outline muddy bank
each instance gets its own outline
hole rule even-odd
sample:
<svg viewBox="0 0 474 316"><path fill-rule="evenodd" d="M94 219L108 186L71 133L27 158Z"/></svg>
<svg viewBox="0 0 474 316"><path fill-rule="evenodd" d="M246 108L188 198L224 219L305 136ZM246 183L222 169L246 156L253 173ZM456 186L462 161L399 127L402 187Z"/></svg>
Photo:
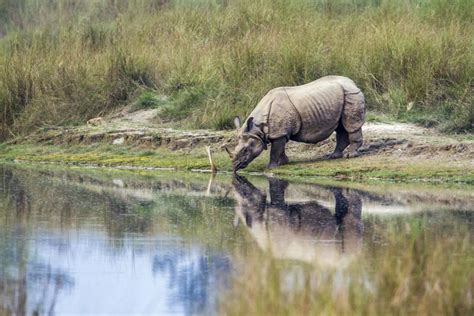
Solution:
<svg viewBox="0 0 474 316"><path fill-rule="evenodd" d="M189 152L199 147L210 146L216 151L223 150L224 146L234 147L236 140L234 131L183 130L167 127L158 127L153 121L155 110L141 110L130 113L125 111L97 121L92 124L76 127L58 127L43 129L31 135L13 141L12 144L22 144L26 143L50 145L85 146L96 144L138 147L142 149L151 149L164 148L174 151L182 151ZM392 155L396 157L422 157L426 159L448 159L456 161L462 159L474 159L474 138L468 136L444 135L435 130L404 123L374 123L368 122L363 126L364 144L361 149L362 155ZM298 160L322 158L333 150L335 146L335 135L333 134L330 138L316 145L291 142L287 145L289 155Z"/></svg>
<svg viewBox="0 0 474 316"><path fill-rule="evenodd" d="M162 147L174 151L183 151L188 152L199 147L210 146L215 150L223 150L225 145L231 148L235 146L236 142L233 132L199 130L189 131L183 131L166 128L92 130L58 128L39 133L14 142L12 144L21 144L28 143L50 145L85 146L96 144L139 147L141 149L156 149ZM397 134L385 131L390 128L390 124L369 124L366 127L364 144L360 150L362 155L391 155L402 158L413 157L421 157L432 160L441 159L451 159L455 161L462 159L474 159L474 142L456 139L440 135L427 135L425 139L420 135ZM287 145L288 154L299 160L320 158L324 160L324 156L332 151L336 144L334 135L328 139L316 145L291 142ZM407 124L407 128L413 127Z"/></svg>
<svg viewBox="0 0 474 316"><path fill-rule="evenodd" d="M113 116L97 120L97 124L75 127L59 127L40 130L33 134L0 147L0 160L71 165L139 169L161 169L184 170L209 169L209 163L204 147L210 145L219 171L231 171L230 161L224 150L225 145L231 148L236 144L235 131L183 130L174 129L154 123L152 113L147 110ZM403 123L376 123L368 122L363 126L364 144L361 150L361 157L350 159L327 160L326 155L335 149L335 135L316 145L291 142L287 145L287 153L291 164L270 170L266 169L268 158L268 151L264 153L245 169L243 173L261 172L290 177L324 177L347 180L375 180L380 179L402 181L418 181L474 183L474 138L470 135L445 135L434 130Z"/></svg>

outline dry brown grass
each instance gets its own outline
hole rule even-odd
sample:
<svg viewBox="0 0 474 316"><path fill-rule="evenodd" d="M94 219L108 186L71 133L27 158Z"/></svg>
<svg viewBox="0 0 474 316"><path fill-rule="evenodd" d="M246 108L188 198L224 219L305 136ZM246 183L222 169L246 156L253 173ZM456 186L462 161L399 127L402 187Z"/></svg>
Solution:
<svg viewBox="0 0 474 316"><path fill-rule="evenodd" d="M5 35L0 41L0 101L2 138L30 131L38 126L82 123L115 107L136 101L162 108L163 119L185 121L189 127L228 128L234 115L246 116L266 91L276 86L301 84L328 74L341 74L353 78L365 92L370 110L383 113L393 118L435 124L460 131L472 130L473 114L473 30L472 26L473 8L467 0L397 1L340 0L336 1L309 1L303 0L281 1L163 1L145 0L123 1L21 1L1 0L0 17ZM150 103L145 101L158 95L169 95L166 102ZM414 105L411 111L406 110L411 101Z"/></svg>

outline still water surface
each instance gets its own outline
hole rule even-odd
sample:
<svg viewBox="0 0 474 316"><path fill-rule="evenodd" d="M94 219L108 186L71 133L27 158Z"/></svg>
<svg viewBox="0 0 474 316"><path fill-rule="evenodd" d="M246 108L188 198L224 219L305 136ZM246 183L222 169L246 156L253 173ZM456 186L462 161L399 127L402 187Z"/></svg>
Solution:
<svg viewBox="0 0 474 316"><path fill-rule="evenodd" d="M0 313L31 314L105 313L112 314L216 314L219 298L241 265L237 259L263 253L297 264L317 264L323 267L345 267L362 255L384 251L384 244L391 242L380 227L396 226L402 223L416 223L423 229L440 229L447 233L464 229L472 233L474 229L474 196L471 190L382 186L353 189L323 185L298 184L272 178L232 178L220 175L210 182L206 175L177 175L169 173L143 176L113 171L108 172L40 170L36 171L3 165L0 169Z"/></svg>

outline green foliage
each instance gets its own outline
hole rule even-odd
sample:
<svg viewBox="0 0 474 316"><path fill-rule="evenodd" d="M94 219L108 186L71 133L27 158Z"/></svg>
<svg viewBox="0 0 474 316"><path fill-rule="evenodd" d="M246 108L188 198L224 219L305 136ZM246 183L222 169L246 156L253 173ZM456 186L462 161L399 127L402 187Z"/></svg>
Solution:
<svg viewBox="0 0 474 316"><path fill-rule="evenodd" d="M246 116L267 91L276 86L301 84L329 74L338 74L352 77L365 93L369 110L384 114L394 119L419 121L428 116L435 122L450 131L473 131L473 28L474 8L468 0L397 0L320 0L236 1L202 0L198 1L136 0L131 1L81 0L22 1L0 0L0 60L0 137L5 138L43 126L84 122L115 107L134 102L148 107L154 102L151 95L135 98L140 91L151 90L158 95L169 95L169 102L163 105L163 119L181 120L190 127L231 128L234 115ZM413 104L413 110L407 111L408 102Z"/></svg>
<svg viewBox="0 0 474 316"><path fill-rule="evenodd" d="M175 119L183 119L192 114L193 110L204 102L207 94L205 88L185 88L177 91L173 95L167 102L163 104L161 114L163 118L168 120Z"/></svg>
<svg viewBox="0 0 474 316"><path fill-rule="evenodd" d="M415 182L474 185L474 168L465 160L439 159L427 160L423 159L405 160L383 156L365 156L355 159L343 159L315 161L295 161L290 164L272 170L273 175L295 179L332 179L370 182L376 179L379 184L383 180L393 182ZM177 170L209 169L209 161L205 150L201 146L190 150L171 151L162 147L152 150L128 146L122 146L97 144L76 146L72 145L58 146L44 145L30 145L0 145L0 162L11 162L16 160L24 162L66 165L75 165L129 168L173 168ZM230 159L224 150L217 150L213 155L214 162L220 172L231 172L232 168ZM268 160L267 155L261 155L248 167L240 172L241 174L252 173L265 173Z"/></svg>
<svg viewBox="0 0 474 316"><path fill-rule="evenodd" d="M146 91L142 92L134 103L134 108L137 109L152 108L156 108L160 106L164 101L162 98L153 91L149 90L144 90Z"/></svg>

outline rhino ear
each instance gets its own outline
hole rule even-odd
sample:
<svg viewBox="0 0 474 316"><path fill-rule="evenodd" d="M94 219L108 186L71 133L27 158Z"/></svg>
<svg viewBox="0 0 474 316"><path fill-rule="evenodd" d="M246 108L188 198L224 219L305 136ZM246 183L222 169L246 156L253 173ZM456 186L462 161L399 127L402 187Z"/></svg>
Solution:
<svg viewBox="0 0 474 316"><path fill-rule="evenodd" d="M239 116L238 116L234 118L234 124L237 130L238 128L239 130L241 123L241 121Z"/></svg>
<svg viewBox="0 0 474 316"><path fill-rule="evenodd" d="M246 130L246 132L248 132L252 129L254 125L253 120L254 118L253 117L249 117L247 121Z"/></svg>

